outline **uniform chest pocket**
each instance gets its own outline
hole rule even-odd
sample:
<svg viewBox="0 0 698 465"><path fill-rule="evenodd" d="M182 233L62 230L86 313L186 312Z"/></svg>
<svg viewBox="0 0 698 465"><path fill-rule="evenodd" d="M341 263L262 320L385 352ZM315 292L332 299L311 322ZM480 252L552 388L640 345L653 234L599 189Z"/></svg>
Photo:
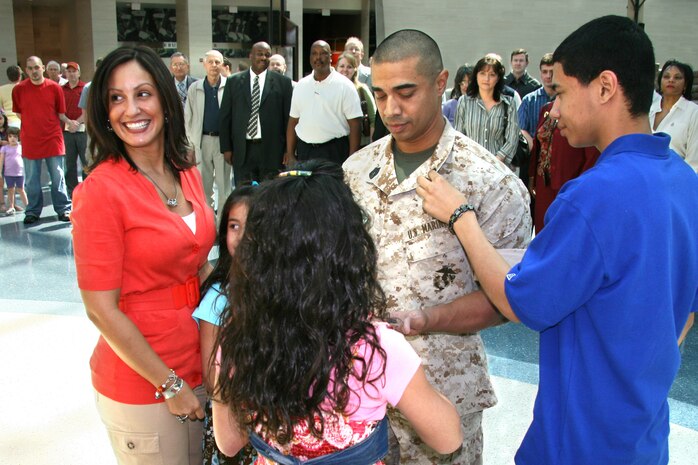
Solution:
<svg viewBox="0 0 698 465"><path fill-rule="evenodd" d="M410 272L409 280L413 288L420 296L424 305L430 305L447 302L461 295L465 289L466 281L471 281L472 273L464 251L455 236L450 233L445 225L430 230L415 228L415 234L406 244L406 254Z"/></svg>

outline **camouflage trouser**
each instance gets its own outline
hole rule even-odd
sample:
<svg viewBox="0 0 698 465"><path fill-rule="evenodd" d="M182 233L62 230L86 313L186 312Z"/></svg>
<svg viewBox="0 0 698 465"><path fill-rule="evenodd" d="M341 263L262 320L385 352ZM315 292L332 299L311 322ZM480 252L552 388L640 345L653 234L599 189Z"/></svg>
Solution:
<svg viewBox="0 0 698 465"><path fill-rule="evenodd" d="M447 455L440 455L424 444L403 416L396 413L390 408L390 419L391 425L400 442L400 465L443 465L447 464L458 465L482 465L483 437L481 425L482 419L482 412L475 412L461 417L461 424L464 437L462 447L454 453Z"/></svg>

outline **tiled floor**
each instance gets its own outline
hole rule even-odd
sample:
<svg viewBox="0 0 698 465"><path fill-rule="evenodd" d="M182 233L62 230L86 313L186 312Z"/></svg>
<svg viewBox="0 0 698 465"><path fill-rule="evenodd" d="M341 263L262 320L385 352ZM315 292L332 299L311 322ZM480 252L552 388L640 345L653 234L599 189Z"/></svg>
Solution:
<svg viewBox="0 0 698 465"><path fill-rule="evenodd" d="M22 225L23 214L0 219L0 356L2 371L0 383L4 409L0 415L0 461L3 465L86 464L111 465L115 463L105 433L95 410L89 376L88 360L97 338L97 331L85 316L76 284L69 224L58 222L51 207L46 207L41 222L29 227ZM520 325L512 324L483 332L499 404L487 412L484 420L486 465L513 464L513 455L531 419L531 410L537 384L537 334ZM693 330L685 347L683 365L671 393L672 430L670 440L671 464L690 465L698 463L698 331Z"/></svg>

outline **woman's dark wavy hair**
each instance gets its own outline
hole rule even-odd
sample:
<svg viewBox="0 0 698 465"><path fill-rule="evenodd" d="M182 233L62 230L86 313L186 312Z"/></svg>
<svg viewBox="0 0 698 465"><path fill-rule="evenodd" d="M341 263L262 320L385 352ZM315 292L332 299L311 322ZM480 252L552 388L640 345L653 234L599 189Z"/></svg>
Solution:
<svg viewBox="0 0 698 465"><path fill-rule="evenodd" d="M181 170L194 166L187 158L189 146L185 131L183 111L180 99L169 71L158 55L150 48L143 46L125 46L116 49L108 54L97 69L90 87L87 106L87 130L91 139L90 146L94 159L91 169L108 159L117 160L124 158L134 170L138 169L125 150L123 142L114 132L110 131L108 87L111 76L115 69L121 65L134 60L152 76L159 95L159 100L164 113L165 149L165 159L173 170Z"/></svg>
<svg viewBox="0 0 698 465"><path fill-rule="evenodd" d="M504 67L501 61L491 56L485 56L476 63L471 75L471 79L466 91L467 96L475 98L479 96L479 86L477 80L478 73L483 69L490 66L498 77L498 80L494 88L493 98L497 101L499 101L504 85Z"/></svg>
<svg viewBox="0 0 698 465"><path fill-rule="evenodd" d="M467 76L469 76L471 81L472 79L473 66L466 64L459 67L456 72L454 79L454 86L452 90L449 99L458 99L462 94L460 87L460 85Z"/></svg>
<svg viewBox="0 0 698 465"><path fill-rule="evenodd" d="M351 375L364 384L373 384L383 377L383 372L373 378L369 373L369 367L385 357L370 319L384 317L386 305L385 295L377 280L377 252L364 224L364 215L344 181L341 166L325 161L311 160L295 169L312 171L312 175L280 177L262 184L254 194L249 209L245 233L233 258L229 291L230 307L224 314L218 341L221 351L221 364L220 375L215 391L216 398L230 405L233 414L242 428L260 429L264 435L285 444L293 438L293 425L303 419L307 420L311 433L321 438L324 426L321 414L346 412L350 391L348 380ZM366 358L352 354L352 349L361 339L371 347ZM336 382L330 385L331 374Z"/></svg>
<svg viewBox="0 0 698 465"><path fill-rule="evenodd" d="M669 60L662 66L661 71L658 75L657 79L657 83L660 94L661 92L661 85L662 77L666 69L673 66L679 69L682 74L683 74L686 86L682 95L687 100L692 100L692 90L694 78L693 68L688 64L680 62L674 59Z"/></svg>

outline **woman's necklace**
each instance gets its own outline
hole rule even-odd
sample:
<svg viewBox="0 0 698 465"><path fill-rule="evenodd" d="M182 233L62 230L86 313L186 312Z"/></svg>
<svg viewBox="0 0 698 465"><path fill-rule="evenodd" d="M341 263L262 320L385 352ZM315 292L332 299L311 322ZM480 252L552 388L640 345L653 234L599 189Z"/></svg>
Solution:
<svg viewBox="0 0 698 465"><path fill-rule="evenodd" d="M173 179L174 189L175 193L173 198L168 197L164 190L160 187L150 175L141 169L139 167L138 170L150 180L153 184L163 195L166 199L166 203L168 207L177 207L178 205L177 196L178 198L178 193L176 180L173 174Z"/></svg>

